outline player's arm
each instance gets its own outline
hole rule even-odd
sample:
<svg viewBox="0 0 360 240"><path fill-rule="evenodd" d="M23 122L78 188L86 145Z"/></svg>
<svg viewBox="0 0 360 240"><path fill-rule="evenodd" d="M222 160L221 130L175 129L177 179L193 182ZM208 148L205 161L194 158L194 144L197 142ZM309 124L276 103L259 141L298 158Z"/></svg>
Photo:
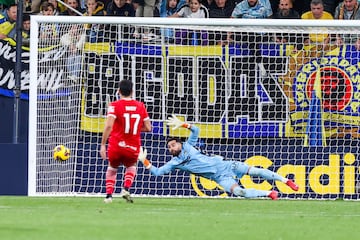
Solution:
<svg viewBox="0 0 360 240"><path fill-rule="evenodd" d="M113 125L115 121L115 117L114 117L111 115L109 115L106 120L105 123L104 130L102 136L100 152L100 154L103 160L106 160L107 156L106 155L106 144L111 132Z"/></svg>
<svg viewBox="0 0 360 240"><path fill-rule="evenodd" d="M141 147L140 153L139 154L138 159L145 167L147 169L151 172L152 175L159 176L169 173L174 169L174 166L171 161L170 161L161 167L159 168L156 167L151 164L150 160L147 159L147 150Z"/></svg>
<svg viewBox="0 0 360 240"><path fill-rule="evenodd" d="M144 119L144 121L143 125L141 129L142 132L151 132L152 128L152 127L151 123L150 118L146 118L148 119Z"/></svg>
<svg viewBox="0 0 360 240"><path fill-rule="evenodd" d="M152 128L151 121L149 115L145 106L143 102L142 104L143 112L143 124L141 130L143 132L151 132Z"/></svg>
<svg viewBox="0 0 360 240"><path fill-rule="evenodd" d="M197 142L199 134L199 129L197 126L184 122L179 119L173 114L172 113L172 117L169 117L167 121L167 125L172 126L173 126L173 130L180 128L180 127L189 129L191 132L191 133L187 141L190 145L194 146Z"/></svg>

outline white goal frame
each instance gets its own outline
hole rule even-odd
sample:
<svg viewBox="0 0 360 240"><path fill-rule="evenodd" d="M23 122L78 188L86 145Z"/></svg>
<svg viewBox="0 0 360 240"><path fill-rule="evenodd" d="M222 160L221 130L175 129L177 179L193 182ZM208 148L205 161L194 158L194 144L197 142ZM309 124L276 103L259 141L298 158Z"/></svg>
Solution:
<svg viewBox="0 0 360 240"><path fill-rule="evenodd" d="M259 19L204 19L160 18L153 18L105 17L93 17L83 16L79 17L57 16L51 17L47 16L31 15L30 58L30 80L29 103L29 124L28 169L28 196L67 195L82 195L84 194L74 192L62 193L49 193L43 194L36 191L37 177L37 157L36 153L37 149L37 142L33 139L37 139L37 102L38 68L38 54L37 54L39 42L39 24L44 23L49 23L100 24L130 24L136 26L154 26L167 27L171 26L176 28L187 27L191 29L200 30L206 25L213 30L230 31L237 31L237 29L243 29L244 31L261 32L265 27L269 32L280 33L289 28L291 33L308 33L310 28L317 33L325 32L329 30L333 33L344 33L342 29L346 29L346 33L353 33L360 34L360 20L347 21L339 20L325 20L321 21L311 20L287 20ZM348 195L341 193L332 195L330 194L319 198L324 199L344 198L359 199L358 191L357 193ZM313 198L306 194L296 195L285 195L291 198ZM357 168L350 163L343 168L350 167L355 169ZM352 169L348 171L355 171L354 175L359 176L359 171ZM100 194L89 194L95 196ZM357 189L357 183L354 183Z"/></svg>

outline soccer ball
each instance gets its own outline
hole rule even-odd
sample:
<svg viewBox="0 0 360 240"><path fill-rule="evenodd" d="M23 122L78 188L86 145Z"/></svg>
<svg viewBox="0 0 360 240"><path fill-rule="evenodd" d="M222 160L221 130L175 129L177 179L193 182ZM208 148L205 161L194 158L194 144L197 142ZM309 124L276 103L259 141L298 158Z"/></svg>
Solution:
<svg viewBox="0 0 360 240"><path fill-rule="evenodd" d="M69 159L70 155L70 149L66 147L63 145L59 145L55 147L53 151L53 158L56 160L61 161L65 161Z"/></svg>

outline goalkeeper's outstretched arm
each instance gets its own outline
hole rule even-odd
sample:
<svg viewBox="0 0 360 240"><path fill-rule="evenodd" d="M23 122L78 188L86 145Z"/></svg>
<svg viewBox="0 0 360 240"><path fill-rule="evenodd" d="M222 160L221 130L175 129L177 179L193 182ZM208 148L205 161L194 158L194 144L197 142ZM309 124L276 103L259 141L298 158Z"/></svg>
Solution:
<svg viewBox="0 0 360 240"><path fill-rule="evenodd" d="M147 153L146 149L141 148L139 155L138 160L142 162L146 169L150 170L150 171L153 175L158 176L163 175L170 172L174 169L175 169L175 163L172 161L170 161L161 167L159 168L152 166L151 162L147 159ZM172 116L168 118L167 123L168 126L172 126L172 129L175 130L181 127L184 128L191 130L191 133L187 141L187 143L193 146L195 145L198 139L199 132L199 128L195 126L180 120L173 114Z"/></svg>
<svg viewBox="0 0 360 240"><path fill-rule="evenodd" d="M194 125L190 124L179 119L173 114L172 115L172 116L168 118L167 123L168 126L172 126L172 129L175 130L181 127L184 128L191 130L191 133L187 141L190 145L194 146L197 142L199 133L199 128Z"/></svg>
<svg viewBox="0 0 360 240"><path fill-rule="evenodd" d="M172 171L175 167L172 163L171 161L159 168L155 167L151 164L150 160L147 159L147 150L141 147L141 148L138 159L144 165L146 169L150 170L151 174L155 175L156 176L160 176L168 173Z"/></svg>
<svg viewBox="0 0 360 240"><path fill-rule="evenodd" d="M138 155L138 160L142 162L146 169L150 169L152 166L151 162L146 158L147 156L147 150L142 147L140 149L139 157Z"/></svg>
<svg viewBox="0 0 360 240"><path fill-rule="evenodd" d="M168 120L166 121L168 126L172 126L172 129L175 130L181 127L189 129L191 128L191 124L185 122L180 120L181 119L178 119L173 113L171 117L168 117Z"/></svg>

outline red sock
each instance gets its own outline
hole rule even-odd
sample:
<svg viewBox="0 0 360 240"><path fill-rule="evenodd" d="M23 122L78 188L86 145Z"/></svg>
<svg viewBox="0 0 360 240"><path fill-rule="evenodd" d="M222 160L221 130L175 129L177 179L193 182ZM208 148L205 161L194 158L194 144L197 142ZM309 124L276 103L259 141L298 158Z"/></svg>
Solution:
<svg viewBox="0 0 360 240"><path fill-rule="evenodd" d="M133 166L126 168L126 169L124 177L124 187L125 189L129 189L131 186L134 180L136 173L136 167L134 166Z"/></svg>
<svg viewBox="0 0 360 240"><path fill-rule="evenodd" d="M117 169L109 166L107 169L106 174L106 194L112 194L114 192L114 188L116 180Z"/></svg>

